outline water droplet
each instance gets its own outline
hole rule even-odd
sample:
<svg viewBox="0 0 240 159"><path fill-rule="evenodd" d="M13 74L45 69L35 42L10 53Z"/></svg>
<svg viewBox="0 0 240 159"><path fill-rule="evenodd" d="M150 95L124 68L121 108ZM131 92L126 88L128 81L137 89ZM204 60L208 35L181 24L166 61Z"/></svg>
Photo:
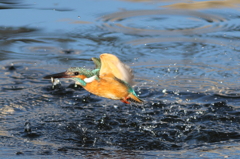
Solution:
<svg viewBox="0 0 240 159"><path fill-rule="evenodd" d="M31 123L30 122L26 122L24 126L24 131L27 132L31 132Z"/></svg>
<svg viewBox="0 0 240 159"><path fill-rule="evenodd" d="M162 93L166 93L167 91L168 90L164 89L163 88Z"/></svg>

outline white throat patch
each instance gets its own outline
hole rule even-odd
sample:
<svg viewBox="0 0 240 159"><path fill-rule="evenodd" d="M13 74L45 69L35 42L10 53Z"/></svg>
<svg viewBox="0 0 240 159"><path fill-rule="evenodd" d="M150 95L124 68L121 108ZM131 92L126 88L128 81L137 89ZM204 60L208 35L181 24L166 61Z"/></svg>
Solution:
<svg viewBox="0 0 240 159"><path fill-rule="evenodd" d="M88 78L84 78L84 80L86 83L90 83L96 79L96 75L93 76Z"/></svg>

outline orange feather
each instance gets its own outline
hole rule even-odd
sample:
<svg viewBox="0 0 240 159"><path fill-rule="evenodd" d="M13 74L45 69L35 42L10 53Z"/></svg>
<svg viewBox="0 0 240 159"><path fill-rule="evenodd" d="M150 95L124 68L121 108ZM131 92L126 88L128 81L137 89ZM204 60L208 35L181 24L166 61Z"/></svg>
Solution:
<svg viewBox="0 0 240 159"><path fill-rule="evenodd" d="M110 77L103 77L105 78L100 78L100 81L95 80L90 83L87 84L84 88L88 91L96 95L107 98L117 100L124 99L122 98L128 96L129 92L128 93L128 88L123 84L119 82L117 82L114 78Z"/></svg>
<svg viewBox="0 0 240 159"><path fill-rule="evenodd" d="M105 76L109 76L116 77L126 82L130 85L132 86L134 82L133 81L134 75L133 77L132 71L128 66L123 63L114 55L106 53L100 55L101 63L101 67L99 75L100 77L101 78Z"/></svg>

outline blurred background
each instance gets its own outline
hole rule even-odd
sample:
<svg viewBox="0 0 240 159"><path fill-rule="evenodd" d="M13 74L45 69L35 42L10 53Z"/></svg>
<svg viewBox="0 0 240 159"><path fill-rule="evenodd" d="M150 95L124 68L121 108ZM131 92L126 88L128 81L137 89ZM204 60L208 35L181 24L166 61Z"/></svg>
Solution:
<svg viewBox="0 0 240 159"><path fill-rule="evenodd" d="M25 0L0 0L0 95L0 158L25 157L37 158L41 157L52 158L70 157L97 158L190 158L212 157L230 158L240 154L239 150L240 128L239 124L240 104L239 78L240 52L240 0L97 0L70 0L43 0L39 1ZM116 55L133 69L136 83L135 89L137 94L146 102L142 105L134 104L126 105L118 101L106 99L90 94L80 87L74 87L74 83L69 80L61 80L61 86L53 89L51 81L42 79L45 75L64 71L68 68L76 66L90 68L95 68L91 62L77 59L84 58L98 57L101 53L111 53Z"/></svg>

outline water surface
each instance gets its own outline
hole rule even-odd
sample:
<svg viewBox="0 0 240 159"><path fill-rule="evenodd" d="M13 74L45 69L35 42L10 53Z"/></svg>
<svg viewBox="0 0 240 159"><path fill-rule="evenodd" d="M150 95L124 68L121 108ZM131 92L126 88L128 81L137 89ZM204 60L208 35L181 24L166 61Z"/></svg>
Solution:
<svg viewBox="0 0 240 159"><path fill-rule="evenodd" d="M37 158L41 157L52 158L76 157L89 158L196 158L209 157L230 158L239 155L239 111L240 98L239 83L240 40L239 5L238 0L220 1L133 1L104 0L98 1L49 1L9 0L0 2L1 21L0 28L0 73L1 77L0 106L0 154L1 158L23 157ZM51 81L41 78L46 75L64 71L69 67L78 66L94 68L92 62L76 60L80 58L98 57L103 52L113 53L134 70L136 85L134 89L145 102L143 105L133 104L127 105L120 102L106 99L90 94L80 87L75 87L71 80L61 80L62 86L52 90Z"/></svg>

